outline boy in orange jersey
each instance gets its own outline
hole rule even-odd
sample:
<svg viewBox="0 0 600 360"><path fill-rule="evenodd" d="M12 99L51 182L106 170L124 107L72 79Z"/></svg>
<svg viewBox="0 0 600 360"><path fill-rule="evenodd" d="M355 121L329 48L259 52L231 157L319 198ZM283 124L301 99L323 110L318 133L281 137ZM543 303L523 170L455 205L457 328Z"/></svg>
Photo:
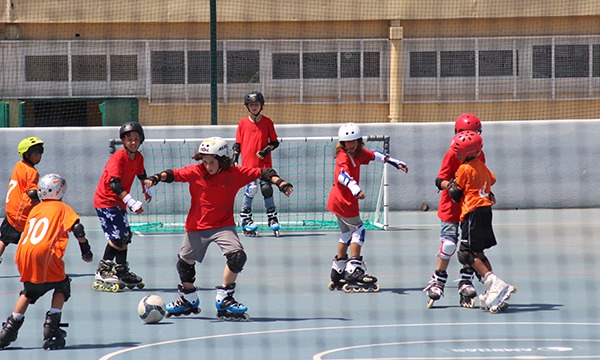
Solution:
<svg viewBox="0 0 600 360"><path fill-rule="evenodd" d="M0 227L0 264L2 261L2 256L8 244L17 244L24 229L26 220L31 209L39 201L37 198L37 186L39 175L35 167L41 160L44 151L43 142L39 137L29 137L22 140L18 145L18 153L22 160L16 163L10 179L6 198L5 213L5 218Z"/></svg>
<svg viewBox="0 0 600 360"><path fill-rule="evenodd" d="M85 236L85 231L78 216L70 206L61 201L67 190L67 184L61 176L56 174L49 174L42 177L39 184L38 196L42 203L34 207L30 213L15 255L15 262L21 275L20 279L24 287L14 307L13 312L3 324L0 333L0 348L4 348L17 339L18 332L24 321L24 314L30 304L35 304L37 300L49 291L53 289L51 307L46 314L43 329L44 340L43 349L59 349L65 346L66 332L59 327L68 325L60 323L63 305L70 297L70 279L65 272L65 265L63 259L69 238L67 232L72 232L79 242L82 258L85 262L91 262L93 258L90 246Z"/></svg>
<svg viewBox="0 0 600 360"><path fill-rule="evenodd" d="M450 145L458 158L462 163L456 173L455 180L451 182L448 191L452 200L461 204L461 238L460 245L457 255L460 263L472 267L483 280L487 291L480 296L480 307L494 313L503 310L508 306L506 302L517 289L512 285L507 284L493 273L491 263L483 251L497 245L492 226L492 205L496 202L490 187L496 182L496 177L478 157L482 150L483 144L481 136L477 133L472 131L464 131L455 135Z"/></svg>

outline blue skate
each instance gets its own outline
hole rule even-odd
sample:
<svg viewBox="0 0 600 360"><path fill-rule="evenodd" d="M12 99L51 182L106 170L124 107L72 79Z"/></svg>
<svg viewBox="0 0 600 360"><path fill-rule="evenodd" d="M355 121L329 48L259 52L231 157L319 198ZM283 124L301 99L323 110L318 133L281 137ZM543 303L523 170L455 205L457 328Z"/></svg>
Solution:
<svg viewBox="0 0 600 360"><path fill-rule="evenodd" d="M257 237L258 235L258 225L254 222L252 218L252 214L251 210L245 210L241 211L240 215L242 222L241 221L242 228L244 235L251 237Z"/></svg>
<svg viewBox="0 0 600 360"><path fill-rule="evenodd" d="M277 216L278 214L275 210L275 208L269 208L267 210L268 224L269 228L273 231L275 236L278 237L280 236L280 231L279 233L280 228L280 224L279 224Z"/></svg>
<svg viewBox="0 0 600 360"><path fill-rule="evenodd" d="M196 289L186 290L180 285L178 285L178 289L180 294L180 297L174 301L167 304L166 307L166 317L185 315L195 314L199 314L201 312L200 305L200 301L196 293Z"/></svg>
<svg viewBox="0 0 600 360"><path fill-rule="evenodd" d="M249 309L247 306L236 301L233 296L236 284L234 283L226 286L217 286L217 292L216 301L215 303L217 311L217 317L223 320L230 321L230 320L239 321L248 321L251 317L245 312Z"/></svg>

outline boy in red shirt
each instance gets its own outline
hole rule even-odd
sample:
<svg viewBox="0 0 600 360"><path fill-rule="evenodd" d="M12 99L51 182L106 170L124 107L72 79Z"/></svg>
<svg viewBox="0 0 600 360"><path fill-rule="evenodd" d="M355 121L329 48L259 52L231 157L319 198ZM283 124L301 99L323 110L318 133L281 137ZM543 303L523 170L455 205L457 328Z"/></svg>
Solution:
<svg viewBox="0 0 600 360"><path fill-rule="evenodd" d="M248 320L247 306L236 301L233 296L236 286L235 282L239 273L243 270L247 257L236 231L233 210L235 197L239 189L255 179L261 179L275 184L284 195L289 196L293 190L293 186L279 177L275 170L268 168L246 167L234 167L230 157L227 143L221 137L213 137L203 141L193 158L203 162L176 169L170 169L160 172L145 180L145 185L149 188L161 182L188 182L191 198L190 207L185 224L185 235L176 266L181 282L178 286L180 297L166 306L167 316L187 315L200 312L200 301L194 285L195 279L195 262L202 263L209 245L214 242L219 246L226 259L222 285L217 287L216 301L217 317L226 320Z"/></svg>
<svg viewBox="0 0 600 360"><path fill-rule="evenodd" d="M261 114L265 102L263 94L255 90L247 94L244 99L244 103L250 115L243 118L239 121L236 133L236 142L233 146L233 159L236 167L241 153L242 155L242 164L247 167L272 168L271 152L279 146L278 137L271 119ZM252 220L252 202L259 188L264 198L264 202L268 218L268 226L278 237L280 226L278 221L272 186L269 181L256 180L246 185L240 217L244 234L248 236L257 236L258 225Z"/></svg>
<svg viewBox="0 0 600 360"><path fill-rule="evenodd" d="M336 215L341 232L341 236L338 242L337 253L333 260L331 274L330 291L342 289L346 292L371 291L379 291L376 277L366 273L366 269L361 252L365 239L365 229L359 213L358 200L366 197L359 185L360 179L360 165L366 165L376 159L382 162L387 163L404 172L408 172L408 168L404 162L397 160L378 150L369 150L365 148L360 128L355 123L349 123L341 126L338 132L339 142L336 147L336 157L334 173L334 181L328 200L327 209ZM348 258L348 248L350 252L350 258Z"/></svg>
<svg viewBox="0 0 600 360"><path fill-rule="evenodd" d="M130 122L121 126L119 133L123 146L108 159L96 189L94 197L94 205L103 231L108 242L102 259L99 263L95 276L95 280L92 285L94 289L110 291L116 291L125 286L143 288L144 284L141 277L130 271L127 261L128 244L132 241L132 234L127 215L127 209L137 214L141 214L144 210L142 203L134 199L130 194L133 183L136 177L142 182L147 177L144 165L144 157L138 150L145 138L142 126L136 122ZM146 201L151 201L151 195L144 186L143 193Z"/></svg>
<svg viewBox="0 0 600 360"><path fill-rule="evenodd" d="M59 349L65 346L66 332L59 327L67 325L60 323L63 305L70 297L70 279L66 274L63 258L69 238L67 232L72 232L79 242L82 258L86 262L91 262L93 257L90 246L85 236L84 226L80 223L79 217L70 206L61 201L67 190L67 184L61 176L56 174L49 174L42 177L39 184L38 196L41 202L33 208L29 214L26 225L15 255L15 262L21 275L20 280L24 286L11 314L3 325L0 334L0 348L4 348L17 339L18 332L24 321L24 314L30 304L35 304L37 300L49 291L53 289L51 307L45 316L43 349Z"/></svg>
<svg viewBox="0 0 600 360"><path fill-rule="evenodd" d="M18 145L18 154L23 159L15 164L9 183L6 199L5 212L5 218L0 227L0 264L2 261L2 255L9 244L17 244L23 231L27 217L32 207L40 201L37 198L37 187L39 176L38 172L34 167L41 161L44 150L43 141L37 137L29 137L22 140Z"/></svg>
<svg viewBox="0 0 600 360"><path fill-rule="evenodd" d="M440 246L436 255L436 264L434 273L424 290L429 298L427 307L431 308L434 302L444 296L444 288L448 277L447 270L450 259L456 250L459 239L460 204L453 202L448 193L448 186L453 179L461 163L452 149L448 148L443 158L440 169L435 180L436 186L440 192L437 215L441 221ZM460 306L473 308L477 293L473 284L474 270L468 265L464 265L460 271L461 277L458 287ZM477 116L467 113L459 115L455 122L455 134L468 130L474 131L480 134L482 129L481 122ZM485 156L482 150L478 158L485 163Z"/></svg>
<svg viewBox="0 0 600 360"><path fill-rule="evenodd" d="M464 131L455 135L450 145L457 157L462 163L456 173L455 180L450 183L448 191L453 201L460 202L461 208L460 220L461 224L461 240L457 255L459 262L464 265L468 265L475 270L484 283L487 291L479 297L481 307L493 313L503 310L508 306L506 302L517 289L512 285L507 284L493 273L491 263L483 251L497 245L492 226L492 205L496 202L490 187L496 182L496 177L478 157L481 152L483 144L481 136L474 131Z"/></svg>

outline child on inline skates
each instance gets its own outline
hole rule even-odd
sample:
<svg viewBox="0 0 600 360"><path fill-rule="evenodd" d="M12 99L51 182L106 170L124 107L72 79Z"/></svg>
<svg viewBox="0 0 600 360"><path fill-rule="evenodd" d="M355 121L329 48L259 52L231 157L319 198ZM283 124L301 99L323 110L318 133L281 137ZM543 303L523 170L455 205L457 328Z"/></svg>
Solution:
<svg viewBox="0 0 600 360"><path fill-rule="evenodd" d="M265 101L263 94L256 90L245 95L244 104L250 115L239 120L236 136L236 141L233 147L233 161L237 167L240 154L242 154L242 164L247 167L272 168L271 152L279 146L278 137L271 119L261 114ZM240 214L243 232L247 236L256 237L258 226L252 219L252 206L253 200L259 189L264 198L264 202L267 214L269 227L278 237L280 227L277 216L276 206L273 197L273 189L270 181L256 180L246 185Z"/></svg>
<svg viewBox="0 0 600 360"><path fill-rule="evenodd" d="M18 145L18 154L22 159L15 164L9 183L6 199L5 210L5 217L0 227L0 264L2 261L2 256L8 244L16 244L18 243L25 225L28 215L32 207L39 202L37 195L37 186L39 178L39 174L35 167L41 160L44 151L43 142L39 137L29 137L22 140Z"/></svg>
<svg viewBox="0 0 600 360"><path fill-rule="evenodd" d="M328 200L327 209L336 215L337 221L341 232L341 236L338 242L337 253L333 260L331 274L330 290L342 290L346 292L371 291L379 291L376 277L366 273L366 267L361 254L361 250L365 240L365 229L359 213L358 200L366 197L359 185L360 179L360 166L365 165L376 159L382 162L387 163L404 172L409 172L406 164L378 150L369 150L365 148L360 128L355 123L348 123L341 126L338 132L339 142L336 147L336 155L334 175L334 181ZM348 258L348 248L350 252L350 258Z"/></svg>
<svg viewBox="0 0 600 360"><path fill-rule="evenodd" d="M455 253L459 239L459 225L461 210L460 204L452 201L448 193L448 186L461 164L452 148L448 148L443 158L440 169L434 182L440 193L439 204L437 213L441 223L440 246L436 255L436 264L434 273L424 290L429 298L427 307L431 308L434 302L444 296L444 289L448 276L447 271L451 257ZM460 271L461 277L458 286L461 307L473 308L477 294L472 282L474 271L469 265L464 265ZM458 116L455 122L455 134L466 130L470 130L481 134L481 122L477 116L468 113ZM485 156L482 150L478 158L485 163Z"/></svg>
<svg viewBox="0 0 600 360"><path fill-rule="evenodd" d="M214 242L219 246L226 259L222 285L217 286L216 301L217 317L226 320L248 320L247 306L236 301L233 296L235 291L237 275L243 270L247 257L236 231L233 210L235 198L238 190L250 182L260 178L276 185L282 193L288 196L293 192L293 186L279 177L275 170L268 168L246 167L234 167L231 159L227 142L218 136L203 140L192 159L203 162L176 169L168 169L160 172L145 180L145 185L149 188L161 182L188 182L191 199L191 204L185 224L185 235L176 266L181 283L178 287L180 297L166 306L167 316L187 315L200 312L200 301L194 284L196 275L195 262L202 263L209 245Z"/></svg>
<svg viewBox="0 0 600 360"><path fill-rule="evenodd" d="M472 131L464 131L455 135L450 145L457 157L462 163L458 169L454 181L450 182L448 192L452 200L461 204L461 241L457 256L460 263L472 267L483 280L487 291L479 297L481 309L486 309L493 313L503 310L508 306L506 302L517 289L512 285L507 284L493 273L491 264L483 251L497 245L492 226L492 205L496 202L490 187L496 182L496 177L478 157L482 149L483 144L481 136L477 133Z"/></svg>
<svg viewBox="0 0 600 360"><path fill-rule="evenodd" d="M96 290L117 291L125 286L131 289L136 286L141 289L144 285L142 278L130 271L127 261L128 244L132 242L132 235L127 214L127 208L138 215L144 211L142 203L134 199L130 193L135 176L143 183L147 176L144 164L144 157L138 150L145 138L142 126L135 122L128 122L120 127L119 134L124 146L115 152L108 160L97 186L94 198L94 206L105 236L108 241L102 259L99 263L92 286ZM151 201L151 194L143 186L143 193L146 201Z"/></svg>
<svg viewBox="0 0 600 360"><path fill-rule="evenodd" d="M61 176L56 174L43 175L39 183L38 197L42 201L31 210L24 229L24 235L18 245L15 256L15 262L21 275L20 279L24 287L14 307L13 312L2 325L0 332L0 348L4 348L17 339L18 332L24 322L24 316L29 304L35 304L37 300L49 291L53 290L51 307L46 314L43 329L43 348L48 350L64 348L66 332L60 328L68 325L60 323L63 305L70 298L70 279L66 274L63 258L69 238L67 232L72 232L79 242L82 259L86 262L91 262L93 258L90 246L85 236L84 226L80 222L79 217L70 206L61 201L67 190L67 184Z"/></svg>

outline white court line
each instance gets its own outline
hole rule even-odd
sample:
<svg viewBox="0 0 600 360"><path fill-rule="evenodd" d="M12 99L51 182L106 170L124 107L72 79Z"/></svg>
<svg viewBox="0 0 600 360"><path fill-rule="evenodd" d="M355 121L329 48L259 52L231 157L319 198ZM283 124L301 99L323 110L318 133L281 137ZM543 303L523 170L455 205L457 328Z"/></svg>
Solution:
<svg viewBox="0 0 600 360"><path fill-rule="evenodd" d="M480 326L503 325L540 325L545 326L549 325L572 326L600 326L600 323L592 323L538 322L476 322L474 323L439 323L417 324L398 324L376 325L366 325L346 326L326 327L287 329L259 331L240 333L233 333L172 340L147 344L120 350L103 356L98 360L108 360L118 355L125 353L152 347L192 341L245 336L299 332L339 330L350 329L385 328L420 327L457 326L471 326L476 325ZM493 359L489 357L485 359Z"/></svg>

